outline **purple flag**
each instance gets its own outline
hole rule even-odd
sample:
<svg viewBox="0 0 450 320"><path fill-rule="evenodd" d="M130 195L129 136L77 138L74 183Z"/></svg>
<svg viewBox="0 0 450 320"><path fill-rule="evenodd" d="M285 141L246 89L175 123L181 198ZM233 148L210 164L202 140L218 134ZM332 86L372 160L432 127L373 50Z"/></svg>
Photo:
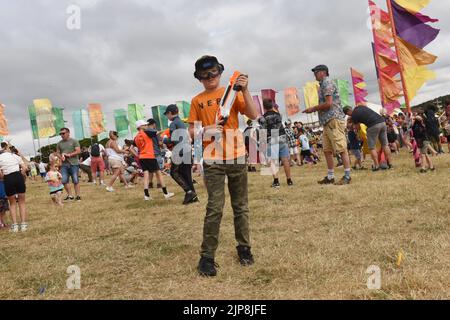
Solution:
<svg viewBox="0 0 450 320"><path fill-rule="evenodd" d="M395 22L397 35L406 41L422 49L436 38L440 31L440 30L425 24L425 22L435 22L437 20L421 14L413 14L399 5L394 0L390 0L392 5L393 14Z"/></svg>

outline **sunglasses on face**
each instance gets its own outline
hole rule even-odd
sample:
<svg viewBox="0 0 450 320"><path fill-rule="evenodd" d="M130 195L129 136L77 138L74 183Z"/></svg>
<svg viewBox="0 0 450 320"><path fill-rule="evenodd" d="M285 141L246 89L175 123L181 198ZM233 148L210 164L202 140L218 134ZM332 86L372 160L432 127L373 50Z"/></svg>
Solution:
<svg viewBox="0 0 450 320"><path fill-rule="evenodd" d="M221 74L219 70L217 69L208 71L202 72L201 71L198 75L201 80L208 80L213 79L217 77Z"/></svg>
<svg viewBox="0 0 450 320"><path fill-rule="evenodd" d="M68 133L66 132L62 132L61 131L60 136L62 136L66 134Z"/></svg>

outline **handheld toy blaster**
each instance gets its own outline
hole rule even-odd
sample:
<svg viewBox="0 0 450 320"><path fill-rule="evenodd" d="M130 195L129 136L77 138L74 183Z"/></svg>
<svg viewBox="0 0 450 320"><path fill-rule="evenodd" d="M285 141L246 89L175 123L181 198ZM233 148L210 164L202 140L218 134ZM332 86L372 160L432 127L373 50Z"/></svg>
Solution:
<svg viewBox="0 0 450 320"><path fill-rule="evenodd" d="M237 79L242 75L239 71L235 71L231 78L223 96L221 102L219 110L217 116L217 123L223 126L226 124L230 116L231 110L236 98L238 92L242 90L241 86L237 85Z"/></svg>

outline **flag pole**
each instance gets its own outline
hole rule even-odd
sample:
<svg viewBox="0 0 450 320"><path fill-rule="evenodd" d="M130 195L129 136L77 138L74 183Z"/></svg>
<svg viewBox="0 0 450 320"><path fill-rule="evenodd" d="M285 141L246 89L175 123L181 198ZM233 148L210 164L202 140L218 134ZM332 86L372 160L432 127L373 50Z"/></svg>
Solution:
<svg viewBox="0 0 450 320"><path fill-rule="evenodd" d="M375 66L377 70L377 77L379 88L381 103L381 104L385 109L384 98L383 87L381 81L380 73L381 71L379 57L377 53L376 47L377 45L377 40L375 28L374 18L372 14L371 7L371 0L368 0L369 4L369 8L371 15L372 30L374 42L373 47L373 51ZM377 6L377 9L382 10L378 8Z"/></svg>
<svg viewBox="0 0 450 320"><path fill-rule="evenodd" d="M396 27L394 18L393 13L391 0L386 0L388 9L389 16L391 21L393 38L394 38L394 43L397 57L400 68L400 72L401 78L404 94L405 102L407 109L408 113L411 114L411 107L407 88L404 73L404 66L401 60L398 47L398 41L396 33Z"/></svg>

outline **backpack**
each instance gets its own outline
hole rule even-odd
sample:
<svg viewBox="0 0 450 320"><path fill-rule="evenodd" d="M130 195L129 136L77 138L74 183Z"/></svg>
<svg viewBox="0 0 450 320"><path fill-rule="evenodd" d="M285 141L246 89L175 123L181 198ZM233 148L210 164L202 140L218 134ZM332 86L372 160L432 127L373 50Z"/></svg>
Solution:
<svg viewBox="0 0 450 320"><path fill-rule="evenodd" d="M95 143L97 144L92 145L90 154L91 154L92 157L100 157L100 148L99 144Z"/></svg>

